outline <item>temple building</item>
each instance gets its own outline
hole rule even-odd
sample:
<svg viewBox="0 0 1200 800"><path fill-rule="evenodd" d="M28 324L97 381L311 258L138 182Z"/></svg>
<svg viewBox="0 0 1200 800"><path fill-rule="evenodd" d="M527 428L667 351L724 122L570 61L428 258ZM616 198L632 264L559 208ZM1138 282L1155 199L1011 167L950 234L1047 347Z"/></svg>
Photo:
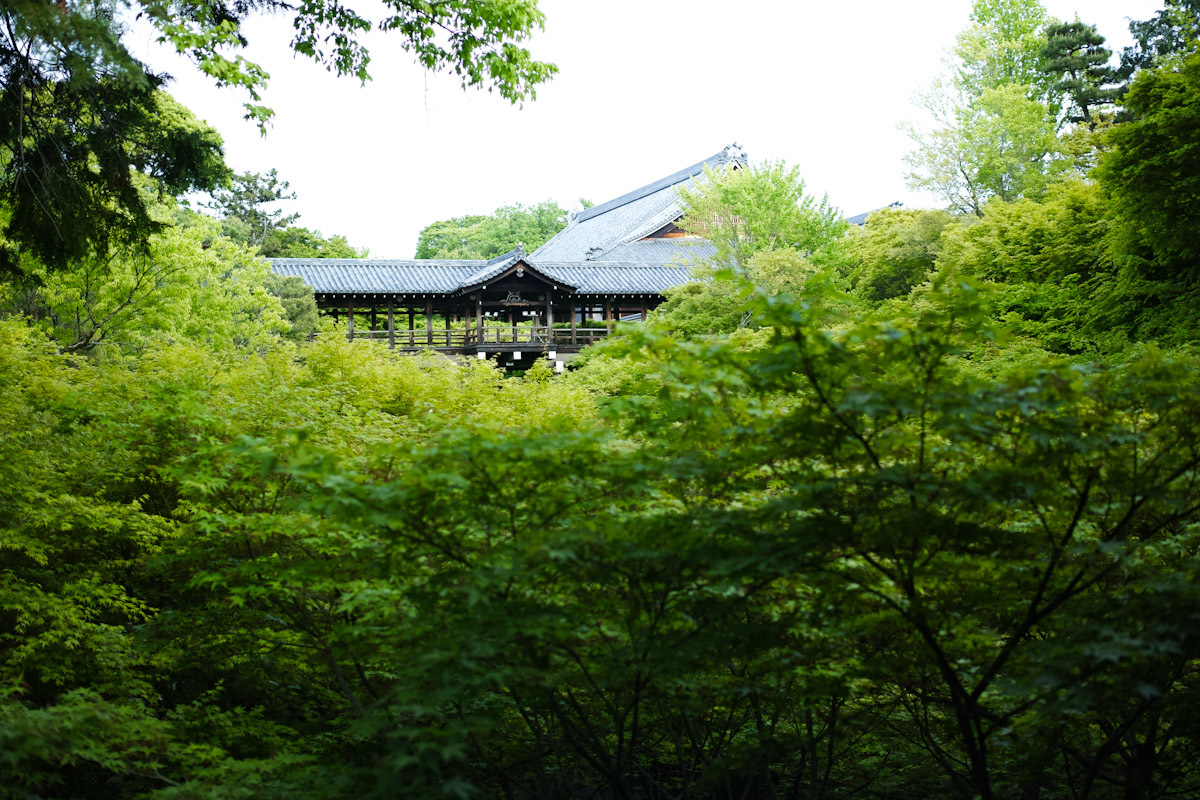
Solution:
<svg viewBox="0 0 1200 800"><path fill-rule="evenodd" d="M714 253L711 243L685 233L676 226L683 212L678 190L691 187L710 169L746 166L745 154L735 143L708 159L621 196L570 216L568 226L532 253L518 249L487 261L436 259L419 260L274 258L271 263L275 273L302 278L313 288L317 306L324 313L348 320L348 337L384 339L392 348L434 349L463 355L502 354L509 360L521 358L521 353L573 352L607 334L615 320L641 319L664 299L664 291L692 280L692 265ZM362 331L364 313L371 324Z"/></svg>

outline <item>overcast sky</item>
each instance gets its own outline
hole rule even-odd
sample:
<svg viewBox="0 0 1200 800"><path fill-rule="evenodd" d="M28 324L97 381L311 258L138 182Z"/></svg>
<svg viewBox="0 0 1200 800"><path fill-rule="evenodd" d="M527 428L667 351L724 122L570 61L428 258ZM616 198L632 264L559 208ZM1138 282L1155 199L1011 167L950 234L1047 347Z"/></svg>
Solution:
<svg viewBox="0 0 1200 800"><path fill-rule="evenodd" d="M373 80L361 87L353 78L336 78L305 58L291 56L287 22L266 17L248 25L249 53L273 76L263 99L277 114L265 139L242 116L243 97L233 90L218 90L186 65L160 52L150 60L176 77L169 91L224 136L228 163L237 171L265 172L275 167L298 194L299 223L328 235L342 234L377 258L411 258L420 229L436 220L552 198L572 209L581 197L600 203L708 157L736 140L754 160L779 159L798 166L811 193L825 194L849 216L899 200L910 206L934 206L937 200L905 189L903 156L911 144L897 124L920 118L910 99L943 71L942 58L968 20L970 0L861 0L851 3L816 0L717 2L706 0L540 0L547 28L528 43L536 58L556 63L561 72L521 109L485 92L462 91L452 76L427 74L385 34L369 35ZM1129 42L1128 19L1148 19L1162 6L1161 0L1042 0L1053 16L1095 23L1115 51Z"/></svg>

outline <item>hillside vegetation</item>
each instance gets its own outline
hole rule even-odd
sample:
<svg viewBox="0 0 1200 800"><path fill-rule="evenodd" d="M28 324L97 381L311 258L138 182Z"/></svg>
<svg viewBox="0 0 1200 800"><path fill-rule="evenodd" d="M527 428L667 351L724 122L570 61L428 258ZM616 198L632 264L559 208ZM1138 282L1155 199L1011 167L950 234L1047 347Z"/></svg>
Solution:
<svg viewBox="0 0 1200 800"><path fill-rule="evenodd" d="M788 166L771 162L719 176L686 195L684 224L715 242L718 257L640 325L626 326L561 376L542 362L517 377L483 363L398 355L316 319L310 292L274 279L257 253L274 246L307 256L358 252L264 208L287 193L274 174L225 179L213 217L180 206L171 183L129 161L134 198L89 209L145 215L71 240L69 248L31 247L46 230L22 226L20 198L0 200L7 273L0 317L0 796L19 798L907 798L1157 799L1200 795L1200 260L1200 54L1195 3L1179 0L1132 28L1139 43L1116 63L1086 25L1058 25L1033 0L979 0L943 88L951 112L936 129L914 132L913 181L945 184L947 210L885 209L853 229ZM170 123L213 157L216 135L178 107ZM1034 126L1044 149L1010 164L1008 142Z"/></svg>

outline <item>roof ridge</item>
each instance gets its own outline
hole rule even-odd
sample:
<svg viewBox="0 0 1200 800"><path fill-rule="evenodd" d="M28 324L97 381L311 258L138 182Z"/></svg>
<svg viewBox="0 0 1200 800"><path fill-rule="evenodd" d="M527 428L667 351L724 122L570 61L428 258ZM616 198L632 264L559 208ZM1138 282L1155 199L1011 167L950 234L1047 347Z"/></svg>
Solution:
<svg viewBox="0 0 1200 800"><path fill-rule="evenodd" d="M487 263L489 266L509 260L519 260L526 255L522 244L518 244L516 248L506 253L498 255L488 260Z"/></svg>
<svg viewBox="0 0 1200 800"><path fill-rule="evenodd" d="M744 163L746 159L745 153L735 141L712 156L677 172L579 213L574 218L574 222L581 222L612 210L684 181L703 172L706 167L712 168L736 161Z"/></svg>

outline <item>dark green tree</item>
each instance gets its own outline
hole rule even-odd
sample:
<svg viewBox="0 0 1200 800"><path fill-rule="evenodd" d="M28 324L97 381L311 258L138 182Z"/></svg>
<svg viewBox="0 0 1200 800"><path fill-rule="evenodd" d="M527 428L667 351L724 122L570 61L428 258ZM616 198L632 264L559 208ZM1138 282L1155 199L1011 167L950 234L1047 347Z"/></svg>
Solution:
<svg viewBox="0 0 1200 800"><path fill-rule="evenodd" d="M163 77L151 73L120 46L112 5L98 2L68 6L30 0L18 0L0 7L0 201L6 209L4 233L18 249L54 267L112 245L140 244L162 226L149 216L147 198L133 175L138 171L157 181L159 190L174 193L214 187L226 174L220 137L161 91ZM16 250L10 250L5 260L10 271L17 268Z"/></svg>
<svg viewBox="0 0 1200 800"><path fill-rule="evenodd" d="M1154 69L1144 69L1135 77L1124 103L1131 120L1114 128L1108 140L1109 148L1095 173L1110 194L1120 221L1117 245L1119 254L1132 259L1143 276L1191 284L1200 278L1200 153L1200 52L1194 52Z"/></svg>
<svg viewBox="0 0 1200 800"><path fill-rule="evenodd" d="M1046 26L1046 40L1041 53L1045 71L1054 79L1054 88L1065 95L1069 104L1067 115L1068 121L1092 125L1098 110L1112 105L1121 93L1117 72L1109 63L1113 52L1104 46L1105 39L1096 30L1095 26L1078 21L1067 23L1058 23Z"/></svg>
<svg viewBox="0 0 1200 800"><path fill-rule="evenodd" d="M257 102L268 75L241 54L249 44L241 24L256 13L278 12L290 14L295 32L291 47L340 73L368 80L369 53L357 38L373 27L396 32L400 43L425 69L454 71L466 87L488 87L514 103L534 96L536 86L554 75L553 65L535 61L521 44L545 19L533 0L499 3L463 0L435 3L386 0L375 23L341 4L320 0L295 6L276 0L238 0L230 3L201 0L53 3L37 0L10 0L0 10L0 197L9 208L4 233L22 251L59 266L113 241L141 243L156 229L129 174L131 167L161 180L165 192L213 188L222 176L220 139L199 123L162 125L159 92L166 77L154 74L129 54L115 19L121 8L150 21L164 42L186 55L220 86L240 86L251 94L247 115L264 125L272 112ZM8 267L16 265L16 248L6 248Z"/></svg>
<svg viewBox="0 0 1200 800"><path fill-rule="evenodd" d="M1121 56L1120 76L1126 80L1131 79L1137 71L1149 68L1172 54L1182 52L1190 48L1200 36L1200 0L1166 0L1165 7L1149 20L1131 22L1129 27L1136 44L1124 49Z"/></svg>

